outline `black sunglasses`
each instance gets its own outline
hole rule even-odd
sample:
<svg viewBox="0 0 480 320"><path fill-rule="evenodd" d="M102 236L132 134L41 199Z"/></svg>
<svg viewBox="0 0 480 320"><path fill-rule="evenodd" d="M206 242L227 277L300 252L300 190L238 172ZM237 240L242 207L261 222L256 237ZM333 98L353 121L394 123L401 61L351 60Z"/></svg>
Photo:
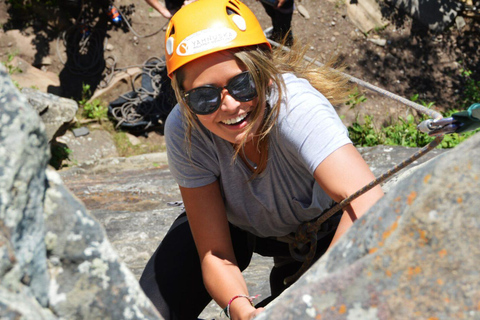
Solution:
<svg viewBox="0 0 480 320"><path fill-rule="evenodd" d="M223 87L219 87L211 85L206 85L191 89L184 94L184 101L195 114L204 115L210 114L216 111L221 106L221 94L224 87L234 99L240 102L252 101L257 95L256 87L252 77L248 71L245 71L233 77L229 80L227 85Z"/></svg>

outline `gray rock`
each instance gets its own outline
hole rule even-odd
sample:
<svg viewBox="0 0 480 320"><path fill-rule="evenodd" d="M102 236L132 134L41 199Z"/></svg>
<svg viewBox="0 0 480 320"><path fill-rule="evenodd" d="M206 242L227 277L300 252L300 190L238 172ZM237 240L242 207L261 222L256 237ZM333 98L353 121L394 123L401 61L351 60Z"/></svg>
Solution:
<svg viewBox="0 0 480 320"><path fill-rule="evenodd" d="M453 150L432 160L401 181L364 216L356 222L349 232L296 283L271 304L257 319L450 319L480 319L480 312L478 308L478 289L480 285L480 249L478 245L480 222L478 218L480 164L478 160L480 153L480 135L477 134Z"/></svg>
<svg viewBox="0 0 480 320"><path fill-rule="evenodd" d="M2 65L0 69L0 227L7 241L0 244L9 257L11 265L2 265L3 272L2 282L6 281L4 289L12 291L24 291L35 297L40 305L46 307L49 278L46 266L46 253L43 241L44 231L44 225L42 205L45 187L45 169L48 159L47 140L44 127L37 113L29 107L27 101L14 86Z"/></svg>
<svg viewBox="0 0 480 320"><path fill-rule="evenodd" d="M51 141L54 137L62 135L75 118L76 113L78 109L78 104L73 100L60 97L53 94L45 93L39 91L31 88L23 88L21 92L25 95L28 101L32 106L40 115L45 125L48 141Z"/></svg>
<svg viewBox="0 0 480 320"><path fill-rule="evenodd" d="M49 254L51 280L49 296L49 307L59 317L67 319L157 319L161 318L143 293L137 281L133 275L119 259L117 254L107 238L103 228L97 221L90 216L82 203L65 188L59 175L53 170L47 173L49 186L46 195L45 203L46 225L46 235L45 240Z"/></svg>
<svg viewBox="0 0 480 320"><path fill-rule="evenodd" d="M161 319L159 314L144 294L134 276L120 260L107 238L102 226L92 218L80 201L65 187L56 171L46 170L49 156L48 140L45 133L45 127L38 114L28 103L25 97L14 86L4 68L0 65L0 257L0 318L8 319Z"/></svg>
<svg viewBox="0 0 480 320"><path fill-rule="evenodd" d="M92 165L105 158L118 157L118 153L112 137L109 132L102 130L90 130L88 134L86 135L76 137L71 131L68 131L63 135L57 139L57 142L63 142L71 151L68 161L74 165Z"/></svg>

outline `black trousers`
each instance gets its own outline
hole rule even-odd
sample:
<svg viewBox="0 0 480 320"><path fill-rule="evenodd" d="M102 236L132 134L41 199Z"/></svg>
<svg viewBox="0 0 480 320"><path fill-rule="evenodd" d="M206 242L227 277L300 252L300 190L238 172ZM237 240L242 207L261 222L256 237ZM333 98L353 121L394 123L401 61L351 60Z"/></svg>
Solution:
<svg viewBox="0 0 480 320"><path fill-rule="evenodd" d="M143 290L166 320L195 320L212 299L205 288L203 282L199 258L185 213L182 213L175 221L165 237L147 264L140 280L140 284ZM271 296L257 304L257 307L264 306L288 287L282 282L287 276L292 275L301 267L302 263L294 260L290 256L287 243L268 238L257 237L230 224L231 239L238 265L242 271L247 268L254 252L266 257L274 257L274 261L283 261L274 266L270 275ZM342 215L336 214L322 226L322 238L318 241L315 261L327 250Z"/></svg>
<svg viewBox="0 0 480 320"><path fill-rule="evenodd" d="M281 43L284 39L285 41L284 45L291 46L293 42L293 36L291 30L291 24L293 12L294 0L287 0L281 8L276 8L263 2L261 2L266 12L270 17L272 22L273 30L271 38L275 41Z"/></svg>

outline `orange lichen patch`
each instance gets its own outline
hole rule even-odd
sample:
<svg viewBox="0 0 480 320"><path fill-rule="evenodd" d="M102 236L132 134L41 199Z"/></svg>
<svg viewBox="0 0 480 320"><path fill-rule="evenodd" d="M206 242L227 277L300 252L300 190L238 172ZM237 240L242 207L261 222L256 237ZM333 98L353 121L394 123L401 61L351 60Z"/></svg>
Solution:
<svg viewBox="0 0 480 320"><path fill-rule="evenodd" d="M382 235L382 241L379 242L379 245L382 246L383 246L384 242L387 238L391 236L391 234L395 231L398 226L398 217L397 219Z"/></svg>
<svg viewBox="0 0 480 320"><path fill-rule="evenodd" d="M379 248L372 248L369 250L369 254L371 254L375 253L378 249Z"/></svg>
<svg viewBox="0 0 480 320"><path fill-rule="evenodd" d="M438 252L438 253L441 258L445 257L447 254L447 250L445 249L443 249Z"/></svg>
<svg viewBox="0 0 480 320"><path fill-rule="evenodd" d="M335 306L332 306L331 309L333 311L335 311Z"/></svg>
<svg viewBox="0 0 480 320"><path fill-rule="evenodd" d="M339 308L338 312L339 314L343 314L345 313L347 309L345 305L341 305Z"/></svg>
<svg viewBox="0 0 480 320"><path fill-rule="evenodd" d="M438 320L438 318L436 317L432 317L428 318L428 320Z"/></svg>
<svg viewBox="0 0 480 320"><path fill-rule="evenodd" d="M446 297L445 299L444 297L444 302L447 303L451 302L450 301L448 297Z"/></svg>
<svg viewBox="0 0 480 320"><path fill-rule="evenodd" d="M437 284L442 285L444 284L444 281L443 280L439 278L438 280L437 278Z"/></svg>
<svg viewBox="0 0 480 320"><path fill-rule="evenodd" d="M317 315L315 319L317 320L321 320L321 318L322 318L320 314L318 315Z"/></svg>
<svg viewBox="0 0 480 320"><path fill-rule="evenodd" d="M460 197L457 198L457 203L459 203L459 204L463 202L463 199Z"/></svg>
<svg viewBox="0 0 480 320"><path fill-rule="evenodd" d="M479 301L477 306L477 310L480 311L480 301Z"/></svg>
<svg viewBox="0 0 480 320"><path fill-rule="evenodd" d="M385 273L388 277L391 277L392 276L392 272L390 270L386 270Z"/></svg>
<svg viewBox="0 0 480 320"><path fill-rule="evenodd" d="M427 174L424 178L424 180L423 178L424 183L428 183L428 182L432 176L431 174Z"/></svg>
<svg viewBox="0 0 480 320"><path fill-rule="evenodd" d="M412 191L407 198L407 204L410 205L411 205L417 196L417 193L414 191Z"/></svg>
<svg viewBox="0 0 480 320"><path fill-rule="evenodd" d="M394 201L397 202L401 201L401 197L399 196L395 198Z"/></svg>
<svg viewBox="0 0 480 320"><path fill-rule="evenodd" d="M424 230L418 229L419 236L421 241L420 245L423 245L428 242L428 240L426 236L426 231Z"/></svg>
<svg viewBox="0 0 480 320"><path fill-rule="evenodd" d="M418 266L414 267L409 267L407 272L408 272L409 277L416 275L419 275L417 274L421 273L422 269Z"/></svg>

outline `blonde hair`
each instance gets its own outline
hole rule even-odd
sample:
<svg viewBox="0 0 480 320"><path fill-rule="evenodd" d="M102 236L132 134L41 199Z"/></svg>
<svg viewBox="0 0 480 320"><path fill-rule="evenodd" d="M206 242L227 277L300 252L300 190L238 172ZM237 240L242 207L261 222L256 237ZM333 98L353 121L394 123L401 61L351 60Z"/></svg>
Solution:
<svg viewBox="0 0 480 320"><path fill-rule="evenodd" d="M313 62L306 63L304 57L308 47L294 44L289 52L278 49L271 50L265 45L228 50L242 63L251 74L256 86L258 97L258 106L264 106L267 102L267 98L272 87L276 88L278 98L273 106L267 105L263 119L260 119L262 108L255 108L251 115L252 120L246 128L244 137L240 144L235 145L235 154L232 160L236 158L245 145L252 129L258 121L262 121L258 134L258 143L257 147L260 151L260 160L253 174L252 179L266 168L268 157L268 141L269 135L277 120L285 87L282 74L287 73L292 73L301 78L308 80L312 86L320 92L334 105L346 102L353 88L346 77L342 75L341 70L333 68L335 60L319 67ZM179 69L173 74L172 85L186 122L186 139L190 145L192 128L198 126L196 115L190 109L183 100L184 92L182 85L184 78L184 73Z"/></svg>

